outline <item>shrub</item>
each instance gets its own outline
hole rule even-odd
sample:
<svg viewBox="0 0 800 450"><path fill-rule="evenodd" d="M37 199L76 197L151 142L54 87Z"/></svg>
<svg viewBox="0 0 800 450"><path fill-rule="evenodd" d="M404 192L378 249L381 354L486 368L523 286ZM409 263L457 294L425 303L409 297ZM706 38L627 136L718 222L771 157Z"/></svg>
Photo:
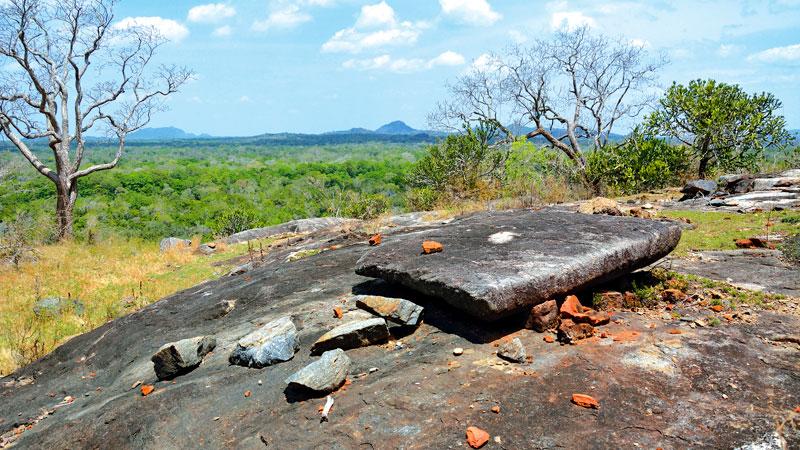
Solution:
<svg viewBox="0 0 800 450"><path fill-rule="evenodd" d="M784 240L781 246L784 257L795 264L800 264L800 234L796 234L789 237Z"/></svg>
<svg viewBox="0 0 800 450"><path fill-rule="evenodd" d="M428 211L436 209L442 199L442 196L440 192L430 187L413 188L407 192L405 197L406 209L410 211Z"/></svg>
<svg viewBox="0 0 800 450"><path fill-rule="evenodd" d="M690 168L690 155L686 147L672 144L660 139L643 138L636 130L633 135L617 146L610 146L592 152L588 157L589 175L599 184L605 186L611 193L630 194L679 184Z"/></svg>
<svg viewBox="0 0 800 450"><path fill-rule="evenodd" d="M255 211L248 208L231 209L223 213L210 224L210 227L217 236L228 236L243 231L261 226L262 223Z"/></svg>
<svg viewBox="0 0 800 450"><path fill-rule="evenodd" d="M382 194L374 194L370 195L356 196L345 208L345 215L349 217L365 220L372 219L377 217L389 210L390 204L388 197Z"/></svg>

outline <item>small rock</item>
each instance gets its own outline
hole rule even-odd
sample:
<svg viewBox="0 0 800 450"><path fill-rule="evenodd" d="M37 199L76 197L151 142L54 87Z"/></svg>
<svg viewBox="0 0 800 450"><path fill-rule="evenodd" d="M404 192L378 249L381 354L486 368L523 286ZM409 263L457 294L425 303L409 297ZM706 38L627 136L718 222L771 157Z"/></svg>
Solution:
<svg viewBox="0 0 800 450"><path fill-rule="evenodd" d="M169 237L161 240L160 245L160 251L165 252L172 249L187 249L191 247L192 242L189 240L182 239L174 237Z"/></svg>
<svg viewBox="0 0 800 450"><path fill-rule="evenodd" d="M663 291L661 293L662 300L671 303L675 303L680 302L686 299L686 294L678 289L674 289L666 289Z"/></svg>
<svg viewBox="0 0 800 450"><path fill-rule="evenodd" d="M424 241L422 244L422 250L423 254L429 254L441 252L443 251L443 246L441 243L434 241Z"/></svg>
<svg viewBox="0 0 800 450"><path fill-rule="evenodd" d="M204 356L213 350L216 346L216 339L211 336L199 336L193 338L185 339L164 345L151 357L156 375L159 380L168 380L189 372L198 367L202 362Z"/></svg>
<svg viewBox="0 0 800 450"><path fill-rule="evenodd" d="M682 201L700 197L704 197L709 195L717 190L717 183L711 180L706 180L702 179L700 180L695 180L688 183L679 191L685 195L679 200Z"/></svg>
<svg viewBox="0 0 800 450"><path fill-rule="evenodd" d="M547 343L553 343L555 342L555 338L551 335L547 335L542 339Z"/></svg>
<svg viewBox="0 0 800 450"><path fill-rule="evenodd" d="M534 330L538 332L543 332L549 329L557 328L558 323L559 313L556 301L552 299L535 306L531 309L530 314L525 325L525 328Z"/></svg>
<svg viewBox="0 0 800 450"><path fill-rule="evenodd" d="M577 405L586 408L599 409L599 402L594 398L588 395L584 394L574 393L572 396L572 402Z"/></svg>
<svg viewBox="0 0 800 450"><path fill-rule="evenodd" d="M296 328L290 317L286 316L270 322L239 340L229 359L229 363L247 367L262 368L276 363L291 360L299 347L299 341Z"/></svg>
<svg viewBox="0 0 800 450"><path fill-rule="evenodd" d="M479 428L471 426L466 429L467 442L469 446L475 449L481 448L483 446L489 441L490 435L485 431Z"/></svg>
<svg viewBox="0 0 800 450"><path fill-rule="evenodd" d="M248 390L244 392L244 397L249 398L252 394L253 393L249 390Z"/></svg>
<svg viewBox="0 0 800 450"><path fill-rule="evenodd" d="M154 387L153 385L149 385L145 384L146 385L142 385L140 390L142 396L146 396L153 392L155 388Z"/></svg>
<svg viewBox="0 0 800 450"><path fill-rule="evenodd" d="M344 384L350 367L350 360L343 350L337 348L323 353L320 359L313 362L286 379L286 383L290 386L297 386L317 392L326 393L332 392Z"/></svg>
<svg viewBox="0 0 800 450"><path fill-rule="evenodd" d="M341 319L343 316L343 312L341 307L336 307L333 309L334 317L337 319Z"/></svg>
<svg viewBox="0 0 800 450"><path fill-rule="evenodd" d="M465 349L458 347L454 349L453 350L453 355L458 356L462 355Z"/></svg>
<svg viewBox="0 0 800 450"><path fill-rule="evenodd" d="M617 216L621 216L622 212L620 211L618 203L614 200L602 197L595 197L579 206L578 212L585 214L601 214Z"/></svg>
<svg viewBox="0 0 800 450"><path fill-rule="evenodd" d="M500 406L494 405L496 406L492 406L490 410L494 413L497 414L499 414L501 410Z"/></svg>
<svg viewBox="0 0 800 450"><path fill-rule="evenodd" d="M366 346L387 341L389 336L389 332L385 319L381 318L370 319L347 323L339 326L322 335L312 346L311 351L311 355L317 355L328 350L339 348L344 350Z"/></svg>
<svg viewBox="0 0 800 450"><path fill-rule="evenodd" d="M204 255L210 255L215 253L216 249L208 244L203 244L198 247L198 252Z"/></svg>
<svg viewBox="0 0 800 450"><path fill-rule="evenodd" d="M510 341L503 343L499 348L497 354L499 357L511 362L522 363L526 361L526 352L524 347L519 338L515 338Z"/></svg>
<svg viewBox="0 0 800 450"><path fill-rule="evenodd" d="M379 233L371 237L368 242L370 246L376 246L381 244L382 240L382 235Z"/></svg>
<svg viewBox="0 0 800 450"><path fill-rule="evenodd" d="M33 307L33 312L38 316L59 316L69 311L70 311L79 316L84 313L85 307L81 301L76 299L65 299L58 297L48 297L43 299L36 301Z"/></svg>
<svg viewBox="0 0 800 450"><path fill-rule="evenodd" d="M355 297L357 306L376 315L380 316L388 320L402 325L415 326L419 324L420 317L424 309L423 307L407 300L396 298L377 296L359 295Z"/></svg>
<svg viewBox="0 0 800 450"><path fill-rule="evenodd" d="M231 270L228 274L228 276L234 276L243 274L252 270L254 267L253 263L248 263L238 266Z"/></svg>
<svg viewBox="0 0 800 450"><path fill-rule="evenodd" d="M587 323L576 323L570 319L562 319L558 329L558 338L561 342L568 343L572 343L576 341L591 337L594 333L594 329L593 326Z"/></svg>

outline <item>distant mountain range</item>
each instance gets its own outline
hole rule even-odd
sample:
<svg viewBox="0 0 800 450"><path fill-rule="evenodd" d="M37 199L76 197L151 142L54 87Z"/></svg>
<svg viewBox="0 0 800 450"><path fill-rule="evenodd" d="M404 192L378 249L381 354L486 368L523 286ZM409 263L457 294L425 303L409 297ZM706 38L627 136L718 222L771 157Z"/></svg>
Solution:
<svg viewBox="0 0 800 450"><path fill-rule="evenodd" d="M127 140L146 140L150 141L157 140L161 141L168 140L197 139L213 138L211 135L205 134L195 135L197 134L188 133L181 129L174 127L162 127L160 128L144 128L135 132L128 136Z"/></svg>

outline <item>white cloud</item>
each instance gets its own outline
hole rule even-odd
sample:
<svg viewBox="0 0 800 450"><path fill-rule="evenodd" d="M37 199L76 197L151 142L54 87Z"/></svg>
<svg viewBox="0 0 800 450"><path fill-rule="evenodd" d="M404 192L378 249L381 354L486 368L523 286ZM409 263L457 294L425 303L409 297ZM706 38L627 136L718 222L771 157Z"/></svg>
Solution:
<svg viewBox="0 0 800 450"><path fill-rule="evenodd" d="M418 72L435 68L441 66L456 66L464 64L465 60L463 56L453 51L446 51L431 59L427 60L419 58L393 58L387 54L381 55L373 58L361 59L351 59L346 61L341 65L345 68L366 71L370 71L381 70L398 73L407 73Z"/></svg>
<svg viewBox="0 0 800 450"><path fill-rule="evenodd" d="M354 26L337 31L322 47L323 52L341 52L358 53L367 49L373 49L396 45L409 45L415 43L423 30L427 25L419 22L415 23L397 20L394 10L383 0L377 4L363 6Z"/></svg>
<svg viewBox="0 0 800 450"><path fill-rule="evenodd" d="M433 66L455 66L462 65L466 62L464 56L456 52L452 51L446 51L431 60L430 63Z"/></svg>
<svg viewBox="0 0 800 450"><path fill-rule="evenodd" d="M733 55L733 54L738 53L741 49L741 47L736 45L730 44L721 44L717 50L717 55L721 57L726 58Z"/></svg>
<svg viewBox="0 0 800 450"><path fill-rule="evenodd" d="M226 25L217 28L213 31L212 35L216 37L227 37L231 35L233 31L231 26Z"/></svg>
<svg viewBox="0 0 800 450"><path fill-rule="evenodd" d="M490 4L485 0L439 0L442 11L445 15L452 17L459 21L474 25L488 26L493 24L502 18L502 15L493 10Z"/></svg>
<svg viewBox="0 0 800 450"><path fill-rule="evenodd" d="M183 25L176 21L155 16L149 17L126 17L113 25L112 29L123 30L133 28L149 28L154 30L164 38L177 43L189 35L189 30Z"/></svg>
<svg viewBox="0 0 800 450"><path fill-rule="evenodd" d="M243 95L237 100L241 103L251 103L253 102L251 98L249 96Z"/></svg>
<svg viewBox="0 0 800 450"><path fill-rule="evenodd" d="M562 11L553 13L551 17L551 28L555 30L560 30L564 29L568 31L574 30L582 26L596 27L596 22L593 18L586 15L579 11Z"/></svg>
<svg viewBox="0 0 800 450"><path fill-rule="evenodd" d="M518 44L522 44L528 41L530 39L525 34L517 30L511 30L508 32L510 39L511 37L512 41Z"/></svg>
<svg viewBox="0 0 800 450"><path fill-rule="evenodd" d="M499 70L501 66L500 60L496 57L489 54L485 53L480 55L472 61L471 69L480 72L493 72Z"/></svg>
<svg viewBox="0 0 800 450"><path fill-rule="evenodd" d="M384 1L374 5L364 5L358 18L355 26L358 28L370 29L371 28L378 28L386 26L395 26L397 22L394 9Z"/></svg>
<svg viewBox="0 0 800 450"><path fill-rule="evenodd" d="M267 31L271 29L286 29L293 28L301 24L313 20L310 15L300 10L299 5L289 5L280 9L273 11L266 19L254 22L252 28L256 31Z"/></svg>
<svg viewBox="0 0 800 450"><path fill-rule="evenodd" d="M775 47L753 54L748 57L748 60L755 61L776 63L785 62L800 62L800 44L791 45L780 47Z"/></svg>
<svg viewBox="0 0 800 450"><path fill-rule="evenodd" d="M205 23L216 23L236 15L236 11L234 7L223 3L212 3L193 7L189 10L187 18L190 22Z"/></svg>

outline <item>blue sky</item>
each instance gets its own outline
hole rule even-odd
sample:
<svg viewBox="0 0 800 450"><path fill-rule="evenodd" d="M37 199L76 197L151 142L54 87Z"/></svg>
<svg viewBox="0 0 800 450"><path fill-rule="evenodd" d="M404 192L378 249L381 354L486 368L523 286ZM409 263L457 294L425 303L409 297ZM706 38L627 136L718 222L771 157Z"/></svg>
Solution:
<svg viewBox="0 0 800 450"><path fill-rule="evenodd" d="M190 66L198 76L169 102L170 110L157 116L150 126L176 126L195 133L231 136L285 131L313 133L355 127L373 128L400 118L416 128L426 128L426 117L436 101L447 95L443 86L488 52L501 51L507 44L548 37L556 29L586 24L598 32L628 40L655 53L664 52L672 62L661 71L663 86L700 77L741 84L748 92L770 91L782 100L789 127L800 128L800 0L732 1L728 0L646 1L418 0L246 0L215 3L181 0L123 0L116 9L118 19L143 21L158 27L172 41L162 48L159 60Z"/></svg>

